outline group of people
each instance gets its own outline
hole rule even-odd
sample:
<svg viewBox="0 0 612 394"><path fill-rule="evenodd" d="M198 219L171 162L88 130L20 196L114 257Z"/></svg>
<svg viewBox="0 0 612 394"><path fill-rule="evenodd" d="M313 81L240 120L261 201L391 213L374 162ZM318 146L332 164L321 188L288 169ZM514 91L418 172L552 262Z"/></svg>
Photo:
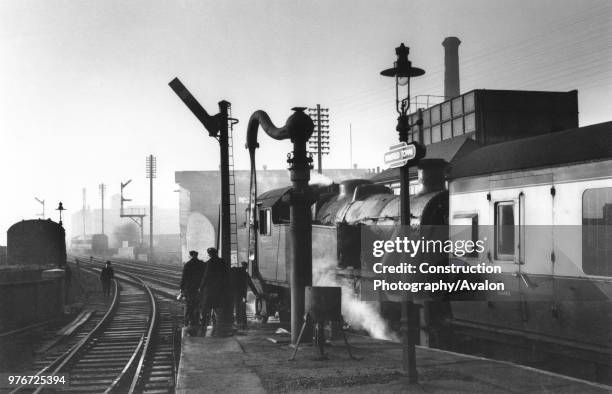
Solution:
<svg viewBox="0 0 612 394"><path fill-rule="evenodd" d="M214 248L207 248L209 258L206 262L198 259L198 251L189 251L190 259L184 264L180 287L181 294L185 299L186 303L185 312L185 324L190 335L194 335L199 327L203 327L203 334L205 335L206 328L211 320L214 320L220 308L226 307L232 304L235 311L235 323L242 328L246 328L246 298L247 286L251 288L255 294L259 294L247 272L248 264L244 261L239 269L230 269L218 255L218 251Z"/></svg>

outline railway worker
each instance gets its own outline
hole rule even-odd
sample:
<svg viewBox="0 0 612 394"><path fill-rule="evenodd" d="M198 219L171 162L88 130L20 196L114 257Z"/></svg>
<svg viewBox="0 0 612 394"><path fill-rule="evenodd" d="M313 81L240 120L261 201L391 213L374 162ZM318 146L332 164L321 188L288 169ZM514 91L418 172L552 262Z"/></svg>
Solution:
<svg viewBox="0 0 612 394"><path fill-rule="evenodd" d="M105 267L101 271L100 275L100 279L102 286L103 293L105 300L110 294L110 290L111 282L114 277L114 271L111 265L111 261L107 261Z"/></svg>
<svg viewBox="0 0 612 394"><path fill-rule="evenodd" d="M228 287L230 279L230 273L228 268L221 258L218 257L218 251L214 248L208 248L207 251L209 258L204 276L200 285L201 299L201 314L203 319L204 335L206 334L206 329L208 322L212 317L213 312L217 317L219 310L227 299L225 293ZM217 324L213 324L213 334L215 334Z"/></svg>
<svg viewBox="0 0 612 394"><path fill-rule="evenodd" d="M198 252L193 250L189 252L190 260L185 263L183 269L180 287L180 291L186 299L186 303L184 315L184 324L188 329L188 333L193 336L194 332L194 326L197 327L199 323L199 287L206 269L206 263L199 259L198 258Z"/></svg>
<svg viewBox="0 0 612 394"><path fill-rule="evenodd" d="M247 324L246 307L247 288L248 286L257 297L259 294L248 272L248 263L244 261L241 263L241 267L232 268L232 275L233 307L235 315L235 321L237 326L242 329L246 329Z"/></svg>

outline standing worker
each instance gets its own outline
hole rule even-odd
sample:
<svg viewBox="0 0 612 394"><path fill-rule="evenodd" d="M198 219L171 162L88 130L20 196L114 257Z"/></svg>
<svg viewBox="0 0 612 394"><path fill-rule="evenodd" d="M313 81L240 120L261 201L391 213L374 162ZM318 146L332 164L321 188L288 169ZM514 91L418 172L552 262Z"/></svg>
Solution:
<svg viewBox="0 0 612 394"><path fill-rule="evenodd" d="M190 251L189 254L191 258L184 264L181 281L180 288L182 294L186 299L186 303L184 317L184 325L187 327L189 335L195 335L194 329L199 325L199 287L202 281L206 267L206 263L198 259L198 251Z"/></svg>
<svg viewBox="0 0 612 394"><path fill-rule="evenodd" d="M218 313L225 300L225 292L229 285L229 269L218 255L217 249L208 247L207 251L209 258L204 276L200 285L200 289L202 297L201 300L202 305L201 312L203 320L204 332L204 336L206 333L206 329L208 322L212 317L212 311L218 318ZM216 333L217 324L213 324L213 334Z"/></svg>
<svg viewBox="0 0 612 394"><path fill-rule="evenodd" d="M233 296L233 307L235 315L235 321L237 326L241 329L246 329L247 325L246 307L247 287L249 287L256 296L259 296L258 291L248 273L248 263L244 261L241 263L241 267L232 268L232 276L233 282L232 286Z"/></svg>
<svg viewBox="0 0 612 394"><path fill-rule="evenodd" d="M102 285L103 293L105 300L110 294L110 285L113 278L114 280L114 271L111 265L111 261L107 261L105 267L101 271L100 276L100 280Z"/></svg>

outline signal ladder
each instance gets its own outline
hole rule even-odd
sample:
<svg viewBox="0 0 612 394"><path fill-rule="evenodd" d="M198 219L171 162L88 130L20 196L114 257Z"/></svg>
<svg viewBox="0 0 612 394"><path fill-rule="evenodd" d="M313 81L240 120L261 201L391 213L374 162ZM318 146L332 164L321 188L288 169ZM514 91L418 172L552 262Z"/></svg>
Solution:
<svg viewBox="0 0 612 394"><path fill-rule="evenodd" d="M233 126L238 123L238 119L233 118L231 114L231 108L230 106L228 119L229 123L228 144L229 161L228 159L229 167L229 203L230 225L230 258L231 266L238 266L238 248L237 225L236 203L235 181L234 166L233 143Z"/></svg>

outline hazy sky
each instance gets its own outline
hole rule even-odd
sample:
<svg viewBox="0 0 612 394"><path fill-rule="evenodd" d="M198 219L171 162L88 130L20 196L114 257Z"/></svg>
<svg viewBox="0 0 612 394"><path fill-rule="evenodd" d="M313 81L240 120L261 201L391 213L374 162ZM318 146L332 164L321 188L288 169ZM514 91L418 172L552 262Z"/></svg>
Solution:
<svg viewBox="0 0 612 394"><path fill-rule="evenodd" d="M247 169L248 162L244 144L245 126L251 113L258 109L266 110L277 125L283 125L292 107L321 105L330 109L332 155L325 158L324 167L349 167L349 123L353 130L353 161L361 167L380 166L387 146L396 142L393 81L378 74L395 60L394 48L403 42L411 48L410 59L428 73L412 82L412 94L443 95L443 40L447 35L460 37L461 92L477 89L579 90L580 125L611 120L612 84L612 1L564 0L526 1L322 1L110 1L5 0L0 2L0 165L3 181L0 196L0 244L4 244L6 229L17 220L33 218L40 210L34 196L47 199L47 211L57 221L56 203L63 201L68 214L81 209L81 188L87 187L89 205L99 207L97 184L108 183L108 196L119 192L120 180L134 179L127 190L136 203L148 203L148 188L145 177L145 157L152 152L159 160L155 199L164 207L177 207L174 170L211 170L218 167L218 146L166 84L177 75L210 113L217 113L217 102L224 98L233 104L233 115L241 120L235 131L237 168ZM291 143L272 141L261 132L259 164L282 169Z"/></svg>

